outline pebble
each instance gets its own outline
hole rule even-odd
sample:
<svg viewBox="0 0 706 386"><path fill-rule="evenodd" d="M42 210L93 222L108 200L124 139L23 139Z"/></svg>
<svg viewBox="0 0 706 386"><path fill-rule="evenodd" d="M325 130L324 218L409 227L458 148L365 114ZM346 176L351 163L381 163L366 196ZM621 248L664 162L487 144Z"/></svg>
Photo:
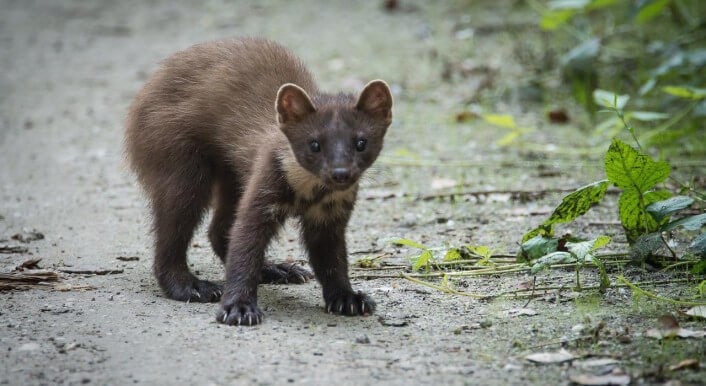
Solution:
<svg viewBox="0 0 706 386"><path fill-rule="evenodd" d="M369 344L370 342L370 340L368 336L367 335L364 335L357 337L355 340L356 343L361 344Z"/></svg>

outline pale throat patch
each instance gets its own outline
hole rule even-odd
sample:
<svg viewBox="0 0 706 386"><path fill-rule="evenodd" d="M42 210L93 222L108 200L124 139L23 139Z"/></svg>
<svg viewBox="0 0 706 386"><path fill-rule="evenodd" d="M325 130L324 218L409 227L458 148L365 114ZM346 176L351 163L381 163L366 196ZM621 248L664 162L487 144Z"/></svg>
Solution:
<svg viewBox="0 0 706 386"><path fill-rule="evenodd" d="M291 214L299 214L308 219L313 220L318 223L325 223L346 214L343 203L355 201L357 190L357 184L355 184L343 191L334 191L328 194L320 201L310 206L302 213L291 213L297 210L294 208L283 208ZM293 188L297 201L302 200L312 200L318 191L326 185L316 176L301 166L291 152L289 152L281 158L283 170L288 183Z"/></svg>
<svg viewBox="0 0 706 386"><path fill-rule="evenodd" d="M315 192L323 187L324 185L319 178L301 166L297 161L290 149L286 154L281 157L282 166L288 183L293 189L297 197L300 197L306 200L311 200L314 196Z"/></svg>

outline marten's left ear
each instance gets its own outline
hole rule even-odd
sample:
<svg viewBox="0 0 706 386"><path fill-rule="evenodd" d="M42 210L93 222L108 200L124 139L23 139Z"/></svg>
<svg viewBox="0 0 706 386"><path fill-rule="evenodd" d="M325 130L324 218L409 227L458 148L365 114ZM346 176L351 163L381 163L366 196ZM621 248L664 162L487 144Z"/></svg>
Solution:
<svg viewBox="0 0 706 386"><path fill-rule="evenodd" d="M386 124L390 124L392 119L391 109L393 104L392 95L389 87L385 81L381 80L375 80L370 82L365 86L358 99L356 106L357 109L366 113L377 119L383 120Z"/></svg>

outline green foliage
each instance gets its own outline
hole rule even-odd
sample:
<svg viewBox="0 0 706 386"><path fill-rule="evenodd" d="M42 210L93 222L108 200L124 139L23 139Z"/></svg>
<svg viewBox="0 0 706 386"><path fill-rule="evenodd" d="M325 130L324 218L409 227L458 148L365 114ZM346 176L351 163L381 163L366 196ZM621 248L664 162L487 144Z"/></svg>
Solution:
<svg viewBox="0 0 706 386"><path fill-rule="evenodd" d="M694 254L702 258L701 265L706 265L704 262L706 259L706 232L704 232L697 236L689 247Z"/></svg>
<svg viewBox="0 0 706 386"><path fill-rule="evenodd" d="M606 174L609 180L618 187L626 191L633 191L641 194L651 189L656 185L666 180L670 176L671 168L667 162L661 161L656 162L650 157L638 151L627 144L617 139L614 139L605 156L605 166Z"/></svg>
<svg viewBox="0 0 706 386"><path fill-rule="evenodd" d="M632 244L641 234L652 232L658 229L659 224L645 211L644 207L650 204L670 197L672 193L664 191L649 191L642 194L634 190L630 190L622 193L619 199L618 205L620 218L623 227L626 233L627 240Z"/></svg>
<svg viewBox="0 0 706 386"><path fill-rule="evenodd" d="M641 135L642 142L682 151L705 152L706 147L699 138L706 112L706 72L702 70L706 64L706 50L703 37L706 32L706 3L702 0L646 0L636 1L614 0L563 0L546 2L527 0L528 4L540 14L540 28L550 32L552 48L559 47L558 56L564 87L570 88L575 101L583 106L592 118L608 92L600 89L607 87L618 89L624 94L616 107L620 110L627 108L629 103L645 111L626 112L625 117L646 122L670 119L662 125L645 127ZM615 119L609 119L598 126L604 128L594 133L603 139L612 138L616 133Z"/></svg>
<svg viewBox="0 0 706 386"><path fill-rule="evenodd" d="M607 179L623 191L619 199L619 212L622 225L625 230L628 241L632 243L642 234L653 232L658 228L659 224L647 213L646 208L649 204L669 198L671 193L664 191L654 191L650 190L656 185L663 182L670 176L671 166L665 161L655 161L651 158L618 139L614 139L605 156L605 167Z"/></svg>
<svg viewBox="0 0 706 386"><path fill-rule="evenodd" d="M650 204L646 208L647 212L651 215L654 220L660 223L665 219L677 212L690 206L695 200L686 196L676 196L668 199Z"/></svg>
<svg viewBox="0 0 706 386"><path fill-rule="evenodd" d="M540 236L536 236L522 244L519 252L518 259L526 262L531 266L530 273L535 274L542 270L557 264L569 264L573 263L577 264L577 287L581 288L578 277L578 270L587 263L591 263L595 265L599 268L600 274L601 289L605 289L610 283L604 265L591 252L606 245L611 241L609 237L603 236L593 240L572 242L562 238L552 238Z"/></svg>
<svg viewBox="0 0 706 386"><path fill-rule="evenodd" d="M537 228L526 234L523 238L523 242L528 240L537 235L553 235L553 224L570 222L587 212L590 208L601 200L609 186L609 181L603 180L588 185L580 188L563 198L562 202L555 209L548 219Z"/></svg>

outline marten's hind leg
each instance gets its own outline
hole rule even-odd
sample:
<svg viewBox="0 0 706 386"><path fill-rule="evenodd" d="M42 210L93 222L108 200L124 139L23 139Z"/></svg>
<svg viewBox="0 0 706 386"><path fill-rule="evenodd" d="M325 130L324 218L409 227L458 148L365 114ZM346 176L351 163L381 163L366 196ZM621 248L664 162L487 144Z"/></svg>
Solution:
<svg viewBox="0 0 706 386"><path fill-rule="evenodd" d="M226 255L228 247L230 229L235 221L237 205L242 195L242 189L236 175L232 172L219 172L216 177L214 189L214 208L213 217L209 229L208 234L211 245L215 253L221 260L225 264Z"/></svg>
<svg viewBox="0 0 706 386"><path fill-rule="evenodd" d="M222 287L214 283L199 279L190 272L187 263L187 251L194 232L208 206L211 194L212 175L208 163L201 159L189 159L179 163L179 170L160 175L157 181L152 181L151 188L152 204L156 242L154 272L160 286L169 298L182 301L203 302L214 302L219 300L222 293Z"/></svg>

